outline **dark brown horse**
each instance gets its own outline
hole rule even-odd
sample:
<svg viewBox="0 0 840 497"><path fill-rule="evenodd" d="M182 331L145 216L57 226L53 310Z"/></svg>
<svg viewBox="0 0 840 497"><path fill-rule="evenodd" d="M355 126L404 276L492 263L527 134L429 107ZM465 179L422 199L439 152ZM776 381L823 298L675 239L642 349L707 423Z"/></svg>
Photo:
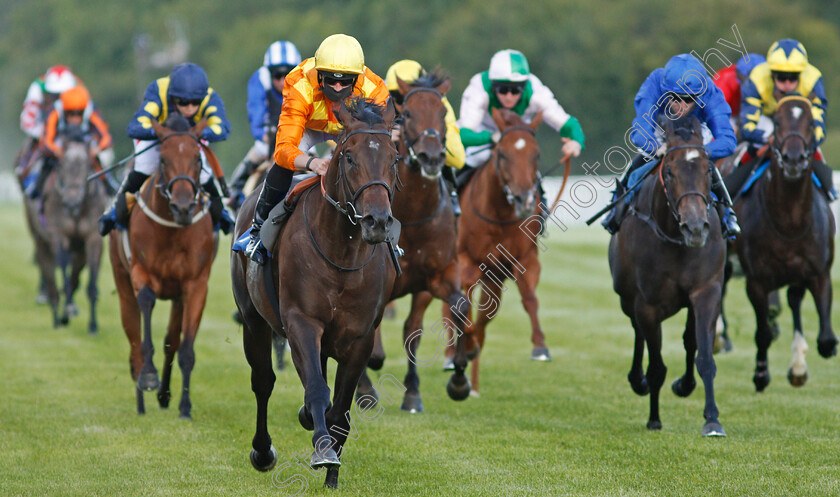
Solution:
<svg viewBox="0 0 840 497"><path fill-rule="evenodd" d="M137 407L139 415L145 412L143 392L158 389L157 398L161 408L167 408L171 399L170 384L172 364L176 351L183 378L183 386L179 409L181 419L191 419L190 378L195 362L194 343L205 305L211 266L215 257L218 240L199 187L199 176L202 165L199 136L206 125L206 120L191 128L182 116L174 115L162 126L152 119L153 127L160 141L160 163L156 172L137 194L137 204L131 213L127 231L112 231L110 237L110 256L120 303L122 323L131 348L130 355L131 374L136 383ZM152 342L151 315L157 299L172 300L172 305L164 348L165 353L162 382L153 363L154 346ZM141 335L141 315L143 328Z"/></svg>
<svg viewBox="0 0 840 497"><path fill-rule="evenodd" d="M775 128L772 140L769 169L759 178L748 192L736 199L735 207L743 232L734 243L747 280L747 293L755 312L757 325L755 339L757 345L756 366L753 380L758 391L762 391L770 382L767 351L772 340L772 333L768 320L768 293L788 285L788 303L792 311L794 328L793 359L787 376L793 386L802 386L808 377L805 356L807 348L802 329L800 307L806 288L813 296L819 317L820 327L817 342L819 354L826 359L836 354L837 339L832 329L830 316L832 295L830 271L833 260L835 220L826 200L812 181L812 156L816 146L811 104L806 98L790 96L780 99L774 117Z"/></svg>
<svg viewBox="0 0 840 497"><path fill-rule="evenodd" d="M257 428L252 442L251 463L259 471L268 471L275 465L278 457L267 428L267 409L275 378L271 363L272 332L282 333L290 342L292 359L305 390L304 403L298 414L303 428L314 431L311 467L328 467L325 485L337 487L340 458L350 430L350 413L357 384L371 354L375 330L382 317L382 311L390 296L396 274L386 240L394 220L391 214L391 200L396 179L397 152L389 134L395 113L391 104L385 109L358 97L349 101L349 107L342 106L337 116L345 129L321 185L303 192L297 208L289 217L265 266L259 266L239 252L231 252L231 268L234 297L244 322L243 339L246 358L252 369L251 385L257 399ZM238 215L236 233L238 239L250 226L257 197L255 193L245 201ZM338 362L331 404L326 367L328 357Z"/></svg>
<svg viewBox="0 0 840 497"><path fill-rule="evenodd" d="M97 283L102 251L102 241L96 226L98 217L105 208L106 195L101 181L89 183L84 180L92 170L95 157L90 154L89 143L84 137L67 135L62 136L63 148L63 157L45 185L43 196L43 216L36 229L37 237L41 239L38 244L37 257L52 311L54 326L68 323L69 319L76 311L73 296L79 285L81 271L87 266L89 273L87 292L90 304L90 313L88 327L90 333L97 333L96 305L98 293ZM55 275L56 266L60 269L64 286L64 306L59 306L59 295Z"/></svg>
<svg viewBox="0 0 840 497"><path fill-rule="evenodd" d="M538 247L520 226L527 219L538 212L539 195L537 190L538 164L540 152L535 136L535 131L543 119L540 114L529 124L525 124L519 115L511 111L494 109L492 116L501 133L501 137L487 163L479 167L461 193L461 208L463 213L460 219L458 238L458 259L462 282L470 303L477 307L477 317L473 323L471 313L465 314L468 326L468 350L483 346L486 326L499 309L503 292L507 290L504 281L510 278L514 280L520 292L523 305L530 318L533 348L531 358L545 361L550 359L538 318L538 302L535 291L539 280L541 268L538 258ZM473 391L478 392L479 360L478 355L472 362L471 378ZM452 309L445 307L444 314L448 319L452 314ZM474 294L480 287L483 293L480 299Z"/></svg>
<svg viewBox="0 0 840 497"><path fill-rule="evenodd" d="M456 248L457 234L454 212L441 176L445 161L446 111L442 99L450 87L450 80L437 71L419 78L410 85L398 79L400 91L404 96L402 105L397 107L404 119L398 149L400 159L398 170L401 188L395 195L392 207L393 214L402 224L400 243L406 254L400 258L402 275L396 279L391 296L392 300L411 293L412 299L411 310L404 324L403 341L409 360L404 383L406 390L401 409L412 413L423 412L423 405L419 390L418 365L425 366L443 359L444 348L440 347L431 359L417 357L417 350L423 330L423 314L433 298L441 299L454 310L454 321L446 324L454 329L455 336L459 337L463 334L464 324L461 318L467 312L468 304L461 287ZM464 373L467 360L462 346L454 362L456 369L447 387L448 394L455 400L464 400L471 389ZM359 395L373 394L369 378L364 373L359 386ZM445 337L445 329L439 326L435 329ZM381 366L384 354L379 357L373 358Z"/></svg>
<svg viewBox="0 0 840 497"><path fill-rule="evenodd" d="M719 230L710 228L719 226L716 210L712 208L710 189L713 165L705 152L700 124L695 116L675 122L663 118L659 124L665 129L668 148L661 163L643 183L619 232L610 239L609 260L615 292L620 296L621 308L631 320L635 333L635 343L632 366L628 376L632 389L639 395L650 394L650 414L647 428L654 430L662 429L659 414L659 396L667 371L661 355L662 339L661 322L686 306L688 313L683 339L686 355L686 373L671 384L673 392L682 397L690 395L696 385L693 369L696 355L696 367L705 387L704 436L726 435L718 420L718 411L714 398L713 381L716 371L712 350L715 321L719 313L725 254L725 244ZM645 342L648 348L649 362L647 372L643 374L642 363Z"/></svg>

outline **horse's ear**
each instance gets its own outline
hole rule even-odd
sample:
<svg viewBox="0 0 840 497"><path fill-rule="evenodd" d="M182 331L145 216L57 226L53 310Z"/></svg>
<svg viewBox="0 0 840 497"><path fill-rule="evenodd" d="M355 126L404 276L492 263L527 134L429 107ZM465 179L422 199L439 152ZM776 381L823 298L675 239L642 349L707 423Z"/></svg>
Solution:
<svg viewBox="0 0 840 497"><path fill-rule="evenodd" d="M435 88L435 90L443 96L444 95L449 91L451 87L451 83L450 79L447 78L446 80Z"/></svg>
<svg viewBox="0 0 840 497"><path fill-rule="evenodd" d="M396 103L393 99L389 97L385 105L385 109L383 114L383 118L385 122L388 129L390 129L397 114Z"/></svg>
<svg viewBox="0 0 840 497"><path fill-rule="evenodd" d="M671 137L674 133L674 126L673 121L666 116L664 112L658 116L656 120L658 125L664 130L666 137Z"/></svg>
<svg viewBox="0 0 840 497"><path fill-rule="evenodd" d="M543 116L542 112L538 112L534 117L529 125L532 129L536 131L539 126L542 122L543 118Z"/></svg>
<svg viewBox="0 0 840 497"><path fill-rule="evenodd" d="M498 108L493 108L491 112L491 116L493 120L496 124L498 129L502 132L507 126L507 124L500 109Z"/></svg>
<svg viewBox="0 0 840 497"><path fill-rule="evenodd" d="M346 105L346 100L343 100L339 106L338 112L336 116L338 120L346 130L348 124L352 121L352 117Z"/></svg>
<svg viewBox="0 0 840 497"><path fill-rule="evenodd" d="M152 117L151 122L152 128L159 139L163 139L172 133L172 131L160 124L158 120Z"/></svg>
<svg viewBox="0 0 840 497"><path fill-rule="evenodd" d="M208 125L208 120L205 116L200 122L190 129L190 134L197 136L200 136L203 131Z"/></svg>
<svg viewBox="0 0 840 497"><path fill-rule="evenodd" d="M398 78L396 78L399 90L402 95L406 95L412 89L410 84L397 77Z"/></svg>

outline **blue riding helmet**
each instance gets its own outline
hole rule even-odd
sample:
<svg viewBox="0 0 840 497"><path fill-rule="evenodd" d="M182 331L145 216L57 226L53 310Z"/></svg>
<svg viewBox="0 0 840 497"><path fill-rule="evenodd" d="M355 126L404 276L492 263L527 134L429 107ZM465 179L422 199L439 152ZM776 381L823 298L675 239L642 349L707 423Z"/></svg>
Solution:
<svg viewBox="0 0 840 497"><path fill-rule="evenodd" d="M298 50L293 43L286 41L276 41L269 46L265 53L263 66L267 67L284 66L284 67L293 68L301 63L302 58Z"/></svg>
<svg viewBox="0 0 840 497"><path fill-rule="evenodd" d="M202 99L207 95L209 84L207 76L204 70L198 65L191 63L185 63L177 66L171 71L168 93L169 97L189 100Z"/></svg>
<svg viewBox="0 0 840 497"><path fill-rule="evenodd" d="M751 53L740 58L736 64L736 71L740 74L744 76L748 76L754 67L766 61L765 57L759 54ZM748 57L749 61L746 60Z"/></svg>
<svg viewBox="0 0 840 497"><path fill-rule="evenodd" d="M661 82L661 89L663 93L673 93L682 95L686 94L691 95L698 95L704 93L708 88L706 68L693 56L689 54L680 54L671 58L665 66L663 78Z"/></svg>

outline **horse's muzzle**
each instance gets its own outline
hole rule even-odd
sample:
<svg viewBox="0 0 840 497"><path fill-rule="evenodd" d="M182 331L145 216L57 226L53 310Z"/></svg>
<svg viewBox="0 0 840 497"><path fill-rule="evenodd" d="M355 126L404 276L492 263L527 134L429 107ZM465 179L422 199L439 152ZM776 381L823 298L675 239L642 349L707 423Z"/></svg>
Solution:
<svg viewBox="0 0 840 497"><path fill-rule="evenodd" d="M441 175L442 169L445 163L445 151L441 150L440 154L433 156L428 155L425 151L422 151L417 154L417 159L420 166L421 174L425 179L432 180L438 179Z"/></svg>
<svg viewBox="0 0 840 497"><path fill-rule="evenodd" d="M380 243L385 241L394 222L394 218L387 212L382 213L370 214L364 216L360 222L362 230L362 236L365 241L370 244Z"/></svg>
<svg viewBox="0 0 840 497"><path fill-rule="evenodd" d="M682 222L679 227L685 243L689 248L698 248L702 247L706 244L710 230L710 226L708 220L698 220L693 222Z"/></svg>
<svg viewBox="0 0 840 497"><path fill-rule="evenodd" d="M197 204L194 201L186 205L182 205L172 201L169 206L171 212L175 223L176 223L182 226L189 226L192 222L193 212Z"/></svg>

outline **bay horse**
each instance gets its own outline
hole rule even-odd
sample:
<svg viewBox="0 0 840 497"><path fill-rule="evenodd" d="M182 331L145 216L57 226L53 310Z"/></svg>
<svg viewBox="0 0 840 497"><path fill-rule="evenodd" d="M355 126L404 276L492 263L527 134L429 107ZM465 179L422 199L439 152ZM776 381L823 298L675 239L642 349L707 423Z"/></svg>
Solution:
<svg viewBox="0 0 840 497"><path fill-rule="evenodd" d="M838 340L833 331L830 318L832 295L830 271L833 261L834 238L836 230L834 218L827 201L812 180L812 157L816 147L811 102L801 96L787 96L779 100L774 116L774 130L770 152L770 163L766 172L757 179L749 191L736 199L735 207L742 229L741 235L736 239L735 246L747 280L746 289L756 317L755 341L757 346L756 365L753 380L757 391L763 391L770 382L767 351L773 337L768 320L768 294L784 286L788 286L788 303L793 315L794 333L792 361L788 373L789 382L795 386L802 386L808 377L805 356L807 348L802 329L800 306L806 289L810 291L816 304L820 326L817 342L819 354L825 358L834 357Z"/></svg>
<svg viewBox="0 0 840 497"><path fill-rule="evenodd" d="M98 292L97 284L102 252L102 240L97 231L97 218L106 207L106 194L101 180L89 184L85 179L93 169L94 156L90 154L90 140L82 136L81 129L77 134L70 130L62 135L63 157L45 185L43 195L43 212L35 232L40 241L36 252L52 312L54 327L68 323L71 316L77 312L73 297L79 285L81 271L87 266L89 275L87 293L90 304L90 314L88 324L88 333L95 334L98 330L96 307ZM57 265L62 275L64 306L59 306L59 295L55 275Z"/></svg>
<svg viewBox="0 0 840 497"><path fill-rule="evenodd" d="M179 413L180 419L191 419L190 380L195 361L194 344L206 301L210 272L219 242L200 189L199 176L202 167L200 135L207 124L206 119L191 127L183 116L174 114L162 125L153 119L152 126L160 142L160 162L155 173L138 192L127 230L112 231L109 240L110 258L119 299L122 324L130 345L130 371L136 386L137 413L145 414L143 391L157 390L157 400L162 409L168 408L171 396L170 383L172 364L176 351L183 379ZM169 323L164 343L164 364L161 382L153 362L154 347L152 341L151 316L157 299L172 300Z"/></svg>
<svg viewBox="0 0 840 497"><path fill-rule="evenodd" d="M458 260L462 284L470 303L477 307L477 317L473 323L470 309L464 316L467 323L466 348L473 356L471 375L472 389L478 394L480 350L484 343L486 326L499 309L503 292L507 290L504 281L510 278L514 280L520 292L523 305L530 318L533 348L531 358L535 360L548 361L550 357L538 318L538 301L535 290L539 280L541 267L538 257L538 247L520 226L531 216L537 215L539 198L537 184L540 153L535 133L542 120L540 113L527 125L516 112L494 108L491 116L502 134L488 161L477 169L462 191L460 198L462 214L460 218L458 238ZM444 306L444 316L451 319L453 309ZM472 295L481 287L482 299L475 299Z"/></svg>
<svg viewBox="0 0 840 497"><path fill-rule="evenodd" d="M700 121L693 115L674 122L663 116L658 123L665 130L667 149L661 161L642 184L619 232L610 238L609 259L614 291L619 295L622 310L630 319L635 332L634 354L628 379L634 392L640 395L650 394L650 412L647 429L660 430L662 425L659 415L659 395L667 370L661 356L662 340L661 322L683 308L688 308L683 344L686 351L686 373L671 384L673 392L682 398L690 395L696 385L693 369L695 363L705 388L705 398L703 436L725 436L715 401L713 384L716 370L713 354L714 327L720 308L726 247L719 228L719 221L711 199L712 164L704 150ZM645 342L650 360L645 374L641 369Z"/></svg>
<svg viewBox="0 0 840 497"><path fill-rule="evenodd" d="M445 140L446 134L445 118L447 110L442 100L450 86L450 79L438 71L432 71L409 84L397 78L404 102L396 107L403 119L401 134L397 147L400 159L398 169L401 189L395 195L392 207L393 214L402 224L400 243L406 253L399 260L402 273L396 280L390 297L391 301L410 293L412 301L410 312L404 324L403 341L408 358L408 370L403 384L407 389L400 409L413 413L423 412L423 405L419 390L418 364L425 366L443 357L440 353L446 350L439 347L431 360L418 360L417 351L423 331L423 316L433 297L441 299L454 310L454 321L445 324L453 329L456 338L463 335L464 323L460 316L466 315L468 303L461 289L461 279L457 259L457 237L456 220L447 189L441 177L446 158ZM462 346L455 360L455 370L446 389L453 400L463 400L469 395L470 385L464 373L467 361ZM367 374L363 372L357 395L361 398L375 393ZM384 350L378 357L372 356L371 361L380 367L384 358ZM437 332L444 333L443 328L438 328Z"/></svg>
<svg viewBox="0 0 840 497"><path fill-rule="evenodd" d="M356 96L340 107L336 116L344 129L326 173L321 179L321 189L311 188L302 193L297 207L289 216L265 267L254 263L240 252L231 252L231 267L233 294L243 321L243 342L246 358L251 368L251 385L257 401L257 423L250 458L255 470L268 471L276 464L278 457L267 428L268 402L276 378L271 365L272 333L277 332L289 339L291 357L305 390L304 403L297 414L304 429L313 430L311 467L327 467L325 486L337 487L340 460L350 429L350 411L358 381L371 355L375 330L391 293L396 272L386 243L394 220L391 214L391 201L396 179L397 152L389 134L396 110L390 104L384 107ZM237 218L235 239L240 239L250 226L257 198L256 192L246 199ZM331 404L326 367L328 357L338 362Z"/></svg>

